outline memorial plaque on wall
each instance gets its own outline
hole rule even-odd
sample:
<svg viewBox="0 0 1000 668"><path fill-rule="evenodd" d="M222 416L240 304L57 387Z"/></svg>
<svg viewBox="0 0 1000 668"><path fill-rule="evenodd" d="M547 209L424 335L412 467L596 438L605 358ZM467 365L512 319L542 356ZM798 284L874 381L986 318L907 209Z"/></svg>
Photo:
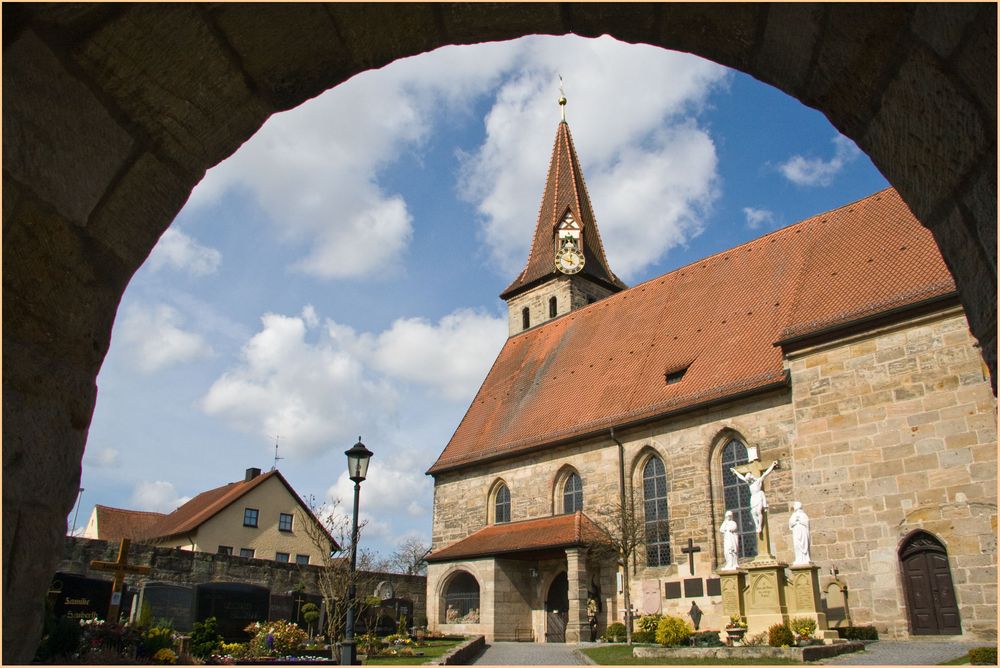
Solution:
<svg viewBox="0 0 1000 668"><path fill-rule="evenodd" d="M721 578L712 578L706 580L707 594L709 596L721 596Z"/></svg>
<svg viewBox="0 0 1000 668"><path fill-rule="evenodd" d="M139 615L143 614L143 609L148 607L150 620L171 620L174 630L187 632L193 629L195 606L195 593L192 587L169 583L155 582L148 582L143 585L139 600Z"/></svg>
<svg viewBox="0 0 1000 668"><path fill-rule="evenodd" d="M703 580L700 578L690 578L684 580L684 594L685 598L700 597L704 595L704 589Z"/></svg>
<svg viewBox="0 0 1000 668"><path fill-rule="evenodd" d="M681 582L667 582L665 585L665 595L667 599L677 599L682 597L681 586Z"/></svg>
<svg viewBox="0 0 1000 668"><path fill-rule="evenodd" d="M198 585L196 591L196 620L201 621L213 616L217 618L219 633L229 642L241 642L247 640L249 636L244 631L245 627L256 621L265 622L269 617L270 590L266 588L242 583L217 582Z"/></svg>
<svg viewBox="0 0 1000 668"><path fill-rule="evenodd" d="M57 573L54 577L49 589L49 596L53 606L53 614L57 617L63 617L71 619L91 619L96 618L105 619L108 612L112 589L112 582L108 580L99 580L71 574Z"/></svg>

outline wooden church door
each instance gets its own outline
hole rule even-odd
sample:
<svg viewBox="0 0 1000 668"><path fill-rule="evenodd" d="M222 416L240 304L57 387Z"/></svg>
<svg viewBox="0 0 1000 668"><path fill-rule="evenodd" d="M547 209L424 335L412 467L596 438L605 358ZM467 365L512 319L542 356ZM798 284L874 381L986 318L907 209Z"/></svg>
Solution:
<svg viewBox="0 0 1000 668"><path fill-rule="evenodd" d="M900 555L910 621L911 631L914 635L957 635L963 633L946 550L942 544L929 534L917 531L902 547Z"/></svg>
<svg viewBox="0 0 1000 668"><path fill-rule="evenodd" d="M568 594L568 577L566 572L562 572L551 582L545 604L546 610L546 642L566 642L565 634L568 617L568 609L569 605Z"/></svg>

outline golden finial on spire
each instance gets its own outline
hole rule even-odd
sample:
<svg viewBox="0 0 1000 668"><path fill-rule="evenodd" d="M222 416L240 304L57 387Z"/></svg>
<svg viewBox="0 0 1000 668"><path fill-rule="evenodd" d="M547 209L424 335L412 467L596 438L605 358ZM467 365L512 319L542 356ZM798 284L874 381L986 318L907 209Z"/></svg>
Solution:
<svg viewBox="0 0 1000 668"><path fill-rule="evenodd" d="M562 123L566 121L565 109L567 102L567 100L564 94L563 84L563 80L561 75L557 75L559 76L560 84L559 88L560 90L560 96L558 102L561 108L561 117Z"/></svg>

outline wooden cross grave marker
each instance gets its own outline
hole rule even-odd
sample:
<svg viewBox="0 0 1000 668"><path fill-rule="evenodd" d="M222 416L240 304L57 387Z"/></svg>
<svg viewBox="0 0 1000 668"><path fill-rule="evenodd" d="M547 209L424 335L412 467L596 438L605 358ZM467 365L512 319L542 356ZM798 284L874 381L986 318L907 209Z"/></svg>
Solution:
<svg viewBox="0 0 1000 668"><path fill-rule="evenodd" d="M120 543L120 547L117 560L113 562L96 560L91 561L90 567L95 570L114 573L112 591L108 612L107 621L117 623L120 608L123 587L126 574L149 574L153 569L148 566L137 566L128 564L128 552L130 545L130 539L123 538Z"/></svg>
<svg viewBox="0 0 1000 668"><path fill-rule="evenodd" d="M695 575L694 559L695 553L699 552L703 549L694 545L693 540L689 537L687 547L681 548L681 552L687 554L689 559L689 569L691 577Z"/></svg>

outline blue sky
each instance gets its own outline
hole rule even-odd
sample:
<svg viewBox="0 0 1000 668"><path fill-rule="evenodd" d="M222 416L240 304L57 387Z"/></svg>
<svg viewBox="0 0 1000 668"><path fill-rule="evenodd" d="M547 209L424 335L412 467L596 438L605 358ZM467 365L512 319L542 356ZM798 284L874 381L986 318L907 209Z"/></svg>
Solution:
<svg viewBox="0 0 1000 668"><path fill-rule="evenodd" d="M201 491L242 478L244 468L271 468L277 436L281 470L299 494L328 501L351 498L343 454L360 436L375 454L362 492L362 516L370 519L363 545L389 555L397 543L413 535L430 542L432 479L423 474L443 449L506 338L506 307L497 296L524 264L534 227L559 116L559 73L564 77L569 122L611 266L630 286L881 189L888 184L863 154L819 113L745 75L689 55L601 39L533 37L510 42L442 49L364 73L289 112L275 116L231 158L210 170L129 286L118 312L109 353L98 379L99 394L84 460L79 531L94 504L167 512Z"/></svg>

